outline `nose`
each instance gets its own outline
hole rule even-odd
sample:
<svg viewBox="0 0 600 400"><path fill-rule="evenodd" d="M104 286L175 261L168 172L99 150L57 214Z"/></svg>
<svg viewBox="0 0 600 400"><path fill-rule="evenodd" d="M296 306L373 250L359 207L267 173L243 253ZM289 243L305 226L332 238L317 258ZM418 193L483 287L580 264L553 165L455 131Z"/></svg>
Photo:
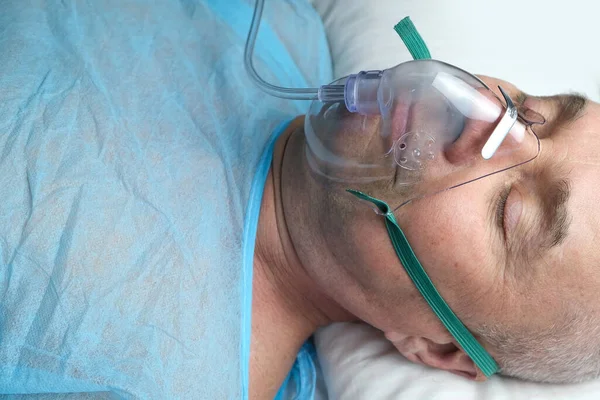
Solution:
<svg viewBox="0 0 600 400"><path fill-rule="evenodd" d="M447 161L453 165L457 166L470 164L476 159L481 157L480 152L485 143L499 120L499 117L494 123L490 123L483 121L470 119L466 120L464 129L462 133L455 142L451 143L444 151L444 155Z"/></svg>
<svg viewBox="0 0 600 400"><path fill-rule="evenodd" d="M504 91L502 87L497 86L503 96L506 103L506 108L504 113L496 111L503 108L494 102L498 99L489 92L479 93L482 102L486 104L486 109L492 111L488 118L466 118L463 132L455 143L449 149L446 153L446 158L451 162L455 164L459 162L470 162L477 155L476 150L481 149L481 157L486 160L490 159L502 145L506 150L507 145L517 144L523 141L525 132L525 128L521 123L517 123L518 111L509 95ZM504 143L510 132L511 136L506 144ZM474 109L478 107L474 104L469 108Z"/></svg>

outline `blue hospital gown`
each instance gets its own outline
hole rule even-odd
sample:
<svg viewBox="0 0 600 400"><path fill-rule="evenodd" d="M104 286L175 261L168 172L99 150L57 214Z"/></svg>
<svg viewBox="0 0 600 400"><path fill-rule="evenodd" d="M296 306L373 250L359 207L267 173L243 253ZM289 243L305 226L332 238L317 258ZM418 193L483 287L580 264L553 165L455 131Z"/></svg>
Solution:
<svg viewBox="0 0 600 400"><path fill-rule="evenodd" d="M253 1L139 0L13 0L0 3L0 394L56 393L52 398L74 397L144 399L235 399L247 397L250 336L252 262L258 213L273 141L285 121L307 110L307 103L280 100L264 95L250 81L243 68L243 49L253 10ZM254 58L260 74L269 82L296 87L313 86L331 80L331 63L321 20L305 0L268 0Z"/></svg>

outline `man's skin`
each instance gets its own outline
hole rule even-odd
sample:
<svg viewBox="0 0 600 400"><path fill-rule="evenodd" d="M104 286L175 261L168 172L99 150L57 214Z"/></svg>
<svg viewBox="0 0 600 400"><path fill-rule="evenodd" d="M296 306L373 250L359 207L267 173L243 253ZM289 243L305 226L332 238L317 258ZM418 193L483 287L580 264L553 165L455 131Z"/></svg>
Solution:
<svg viewBox="0 0 600 400"><path fill-rule="evenodd" d="M600 105L592 102L585 104L566 97L542 98L527 96L522 104L546 117L548 123L535 130L541 141L541 152L537 159L521 167L410 204L396 212L397 219L422 264L441 294L459 317L472 331L487 324L498 324L512 330L535 332L544 330L571 309L581 309L590 314L598 314L599 302L596 293L600 285L600 273L596 272L600 254L596 250L595 239L600 231L600 191L596 189L600 178ZM254 260L252 334L250 373L250 398L255 399L273 398L290 368L301 345L318 327L339 321L362 321L382 331L406 358L477 380L486 379L433 314L404 271L390 243L382 218L339 188L315 183L304 156L305 141L302 120L299 116L279 139L265 188L258 229ZM517 88L506 82L483 77L490 88L502 86L513 99L523 98ZM499 196L509 190L502 223L498 223L497 206ZM483 341L483 345L495 357L495 349ZM376 188L368 193L378 198L380 194ZM553 234L562 226L562 235Z"/></svg>

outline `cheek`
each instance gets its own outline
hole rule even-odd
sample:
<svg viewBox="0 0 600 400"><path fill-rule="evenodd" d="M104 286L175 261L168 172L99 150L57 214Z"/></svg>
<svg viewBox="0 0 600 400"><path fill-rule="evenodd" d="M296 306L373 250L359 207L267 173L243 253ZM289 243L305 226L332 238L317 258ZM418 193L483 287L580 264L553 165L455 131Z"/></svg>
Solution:
<svg viewBox="0 0 600 400"><path fill-rule="evenodd" d="M359 280L364 288L375 293L379 293L386 290L394 280L395 276L402 272L402 266L396 254L386 228L384 217L370 210L370 214L364 217L366 218L356 219L349 228L348 250L352 255L354 262L355 275Z"/></svg>
<svg viewBox="0 0 600 400"><path fill-rule="evenodd" d="M463 196L456 196L458 192L453 196L434 196L427 201L418 202L406 209L401 217L400 225L406 234L412 246L422 252L424 257L430 262L446 259L452 259L456 261L461 261L483 251L483 243L488 237L488 229L484 224L487 220L479 209L478 199L467 194Z"/></svg>
<svg viewBox="0 0 600 400"><path fill-rule="evenodd" d="M473 190L456 190L430 198L427 202L415 203L411 208L407 208L402 216L402 227L416 255L438 290L455 311L473 304L497 281L497 263L490 246L490 228L485 225L490 221L486 214L488 208L483 199L481 192L474 186Z"/></svg>

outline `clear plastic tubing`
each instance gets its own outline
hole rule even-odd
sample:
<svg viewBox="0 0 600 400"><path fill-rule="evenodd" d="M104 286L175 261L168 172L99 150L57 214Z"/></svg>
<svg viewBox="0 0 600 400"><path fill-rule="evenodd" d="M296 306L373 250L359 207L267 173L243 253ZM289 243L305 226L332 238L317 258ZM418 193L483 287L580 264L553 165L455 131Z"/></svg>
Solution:
<svg viewBox="0 0 600 400"><path fill-rule="evenodd" d="M270 95L281 98L295 100L318 100L324 102L344 102L350 112L369 113L378 108L377 101L377 90L381 75L380 71L363 72L349 76L345 84L339 85L323 85L319 88L287 88L273 85L263 80L256 71L253 64L253 55L256 40L264 7L264 0L256 0L255 8L245 48L244 59L245 67L249 75L261 90Z"/></svg>

